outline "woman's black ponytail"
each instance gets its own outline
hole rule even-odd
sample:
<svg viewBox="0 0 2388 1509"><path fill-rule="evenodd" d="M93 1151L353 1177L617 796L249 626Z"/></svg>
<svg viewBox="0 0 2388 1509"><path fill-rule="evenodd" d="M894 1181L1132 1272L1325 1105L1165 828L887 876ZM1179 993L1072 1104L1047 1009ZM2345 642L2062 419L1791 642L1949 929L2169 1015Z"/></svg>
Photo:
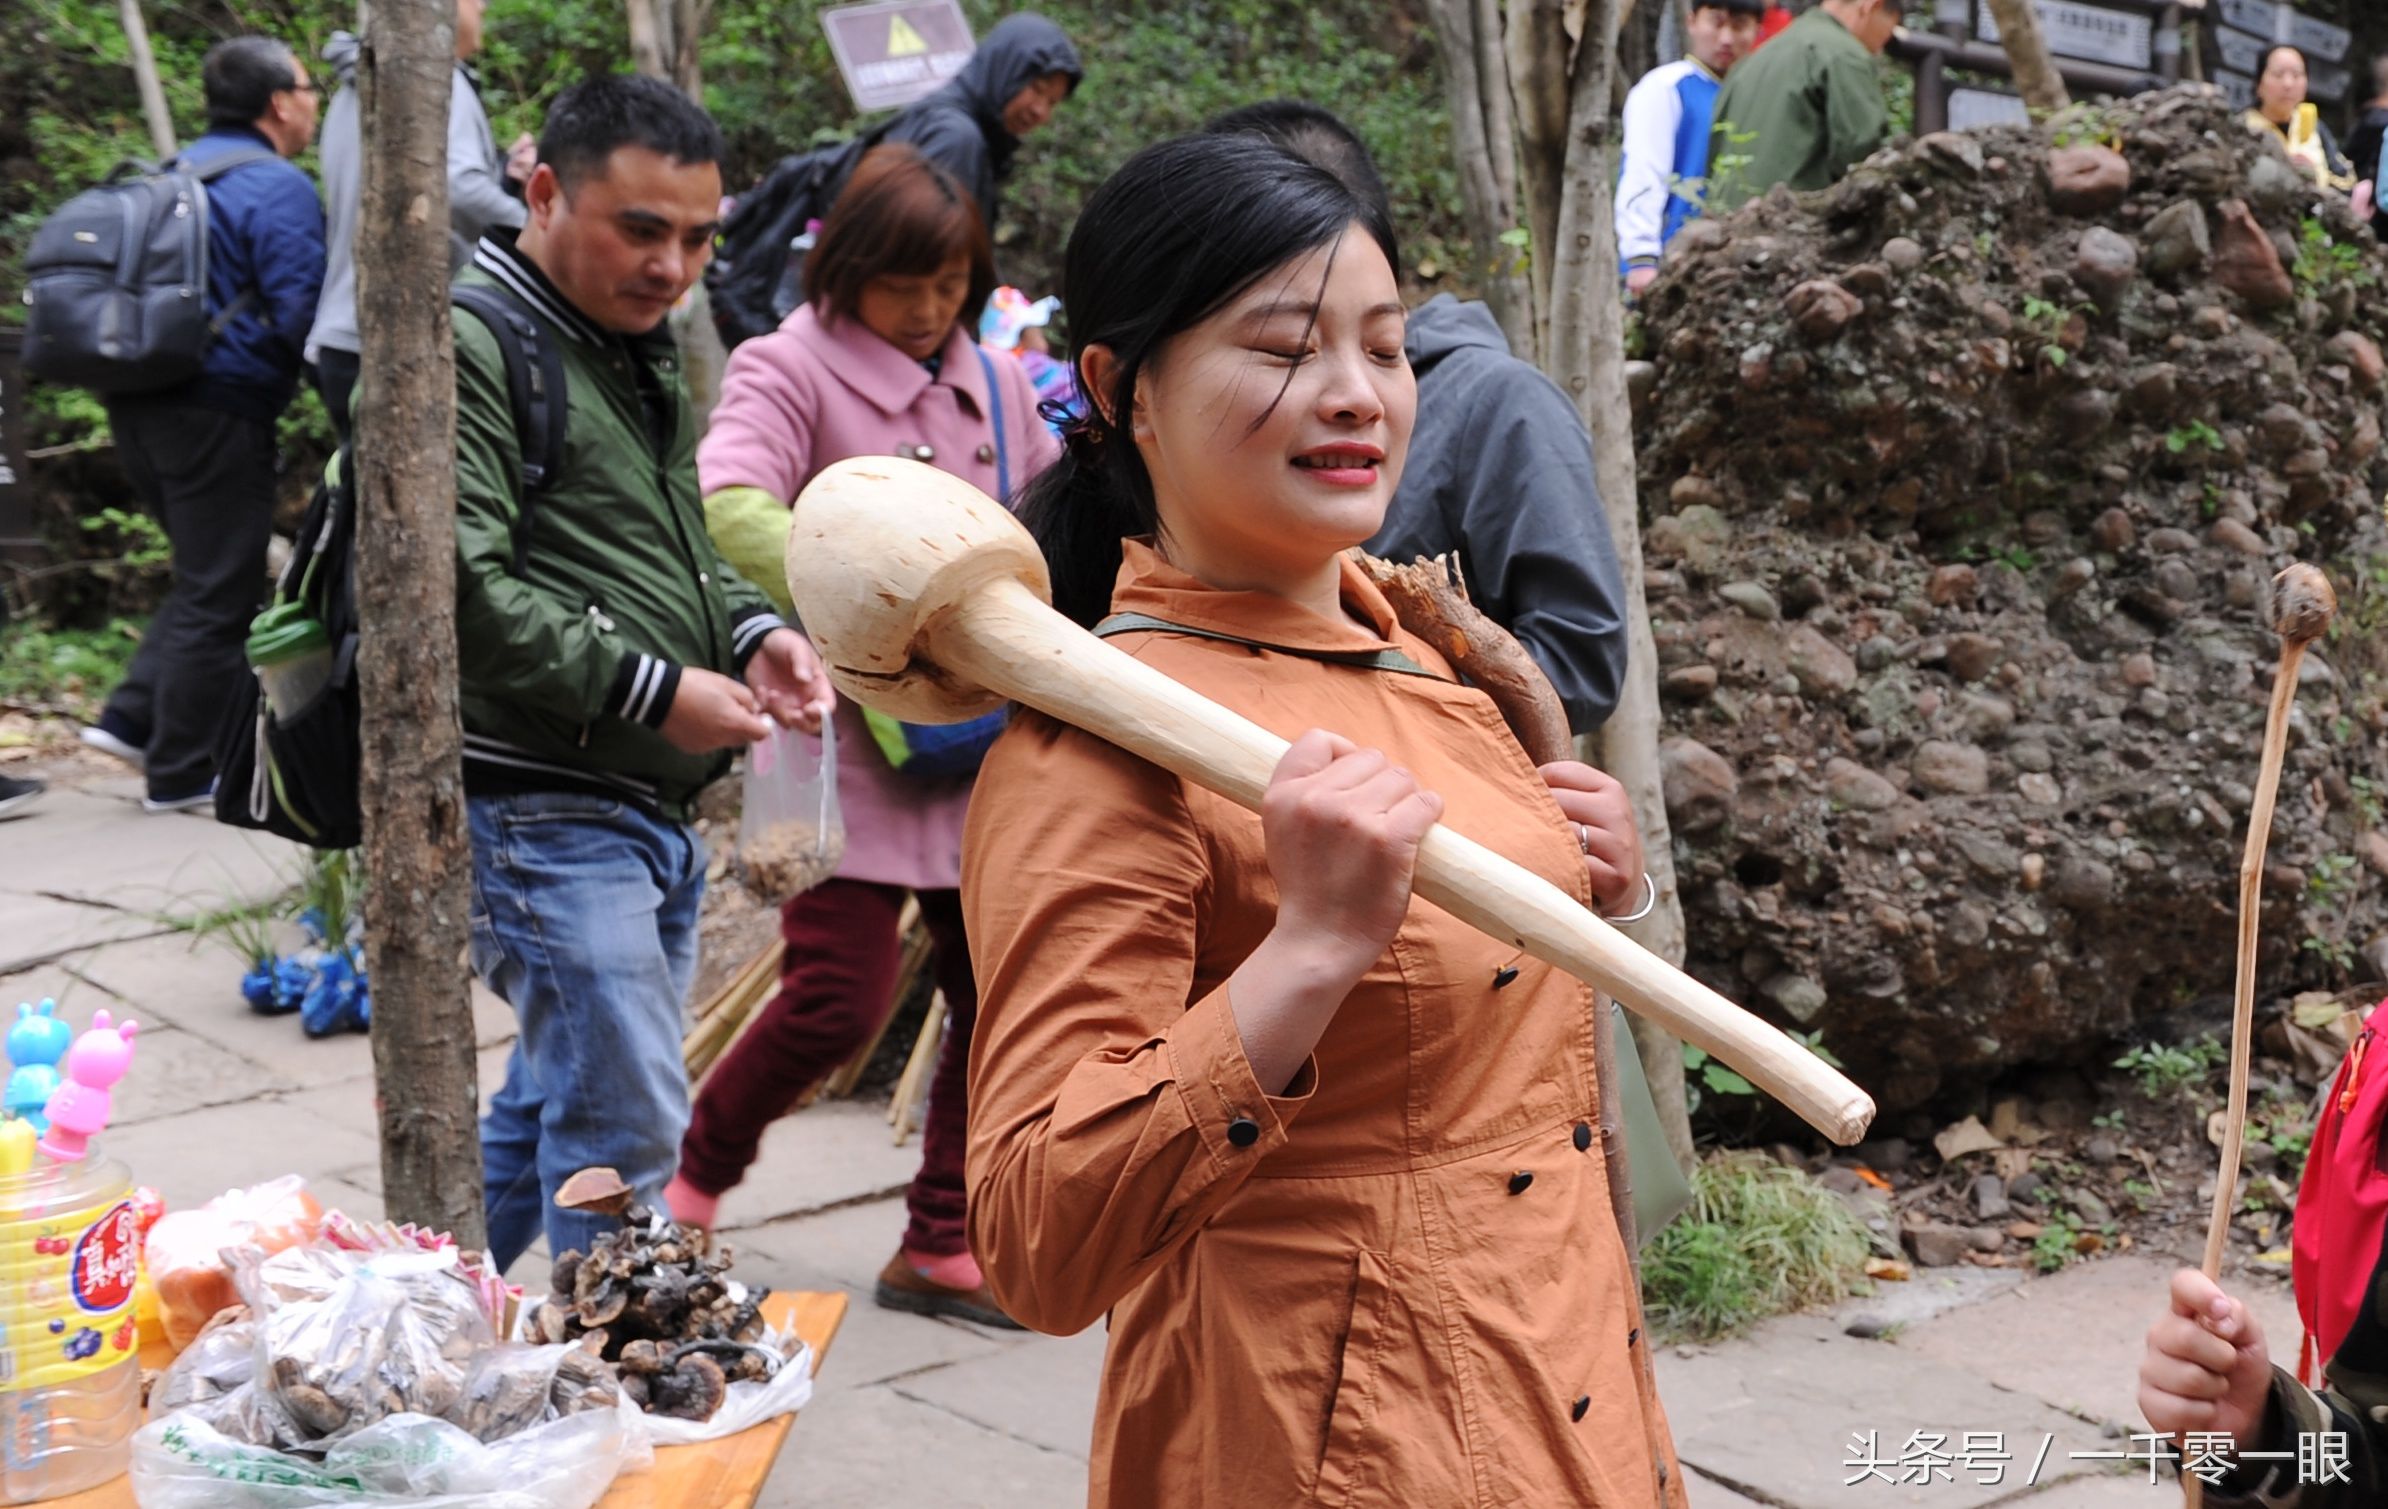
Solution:
<svg viewBox="0 0 2388 1509"><path fill-rule="evenodd" d="M1104 393L1086 390L1084 364L1079 364L1082 409L1063 420L1064 455L1025 488L1018 511L1048 560L1057 610L1088 627L1107 615L1126 539L1155 535L1159 526L1151 482L1133 438L1137 381L1174 336L1210 317L1272 269L1334 241L1356 221L1378 242L1391 266L1400 265L1386 212L1327 171L1256 135L1218 134L1181 137L1140 151L1089 197L1066 249L1062 289L1076 351L1100 344L1112 353L1112 382Z"/></svg>

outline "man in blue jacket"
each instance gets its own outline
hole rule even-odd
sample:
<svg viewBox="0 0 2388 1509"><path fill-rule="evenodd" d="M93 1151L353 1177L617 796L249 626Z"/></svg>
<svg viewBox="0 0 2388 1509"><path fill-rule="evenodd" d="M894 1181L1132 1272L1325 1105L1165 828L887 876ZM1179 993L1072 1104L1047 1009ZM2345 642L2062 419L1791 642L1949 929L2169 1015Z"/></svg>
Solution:
<svg viewBox="0 0 2388 1509"><path fill-rule="evenodd" d="M202 81L210 129L180 155L194 168L231 153L259 154L208 184L208 314L218 328L198 378L175 389L109 400L114 445L134 492L161 524L171 547L171 586L129 669L83 741L146 769L146 810L173 811L206 806L214 783L213 744L226 707L241 697L244 635L262 596L274 501L275 421L293 397L325 267L325 222L313 183L290 162L313 138L319 108L315 87L294 53L280 41L250 35L218 43L205 56Z"/></svg>

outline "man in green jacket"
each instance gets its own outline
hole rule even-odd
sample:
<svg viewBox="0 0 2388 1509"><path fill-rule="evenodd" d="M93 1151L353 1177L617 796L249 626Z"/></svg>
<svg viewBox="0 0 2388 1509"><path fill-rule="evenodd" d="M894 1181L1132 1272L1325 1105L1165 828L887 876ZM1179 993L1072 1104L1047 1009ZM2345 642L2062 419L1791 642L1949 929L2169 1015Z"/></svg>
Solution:
<svg viewBox="0 0 2388 1509"><path fill-rule="evenodd" d="M1803 191L1827 188L1885 142L1889 119L1875 63L1904 17L1904 0L1821 0L1820 4L1734 67L1716 101L1706 202L1711 213L1728 210L1781 182Z"/></svg>
<svg viewBox="0 0 2388 1509"><path fill-rule="evenodd" d="M693 974L707 855L688 819L691 799L774 720L814 729L833 698L812 649L712 547L696 487L693 416L665 317L709 259L721 196L718 128L686 95L656 80L617 74L568 89L548 113L521 231L490 231L461 279L494 287L521 307L564 356L564 463L525 508L520 442L499 342L479 315L457 312L458 624L466 783L474 865L473 966L516 1011L521 1032L482 1127L490 1250L504 1268L545 1232L553 1252L583 1249L614 1221L554 1208L557 1186L583 1166L610 1165L656 1209L690 1113L681 1053L683 1002Z"/></svg>

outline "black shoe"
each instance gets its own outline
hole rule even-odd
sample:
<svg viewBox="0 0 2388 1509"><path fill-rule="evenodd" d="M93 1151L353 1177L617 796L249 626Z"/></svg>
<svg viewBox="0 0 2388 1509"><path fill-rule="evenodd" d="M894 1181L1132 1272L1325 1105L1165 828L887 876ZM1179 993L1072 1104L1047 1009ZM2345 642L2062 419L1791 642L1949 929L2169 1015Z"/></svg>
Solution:
<svg viewBox="0 0 2388 1509"><path fill-rule="evenodd" d="M46 791L46 783L37 779L23 779L0 777L0 818L12 816L33 803Z"/></svg>
<svg viewBox="0 0 2388 1509"><path fill-rule="evenodd" d="M142 807L145 812L153 814L175 813L212 807L216 786L212 779L204 786L194 791L166 794L153 792L144 796Z"/></svg>

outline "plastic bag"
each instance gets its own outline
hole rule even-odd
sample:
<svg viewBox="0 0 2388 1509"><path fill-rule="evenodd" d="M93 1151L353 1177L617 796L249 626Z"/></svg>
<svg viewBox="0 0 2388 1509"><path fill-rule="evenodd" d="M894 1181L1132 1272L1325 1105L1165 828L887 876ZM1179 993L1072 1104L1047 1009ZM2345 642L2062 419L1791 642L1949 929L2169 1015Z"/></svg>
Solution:
<svg viewBox="0 0 2388 1509"><path fill-rule="evenodd" d="M154 1420L133 1438L131 1480L135 1501L145 1509L310 1509L338 1505L407 1505L419 1509L587 1509L603 1496L616 1476L651 1462L633 1407L586 1410L486 1445L453 1424L412 1413L389 1416L332 1447L320 1462L236 1441L188 1413Z"/></svg>
<svg viewBox="0 0 2388 1509"><path fill-rule="evenodd" d="M144 1248L144 1268L157 1290L161 1323L170 1342L178 1349L187 1348L219 1311L241 1302L224 1254L229 1249L252 1245L270 1254L315 1239L325 1215L298 1175L287 1175L246 1189L230 1190L195 1208L162 1215L151 1229Z"/></svg>
<svg viewBox="0 0 2388 1509"><path fill-rule="evenodd" d="M399 1413L445 1416L463 1396L467 1371L498 1342L474 1286L459 1272L456 1251L359 1254L317 1245L265 1256L248 1249L235 1256L235 1275L254 1318L255 1386L260 1411L270 1428L256 1444L319 1452Z"/></svg>
<svg viewBox="0 0 2388 1509"><path fill-rule="evenodd" d="M787 1360L768 1382L737 1381L728 1385L723 1403L710 1419L699 1421L646 1413L640 1417L651 1446L688 1445L730 1436L777 1416L796 1413L809 1403L813 1389L813 1357L808 1344L775 1332L766 1332L766 1342L787 1352Z"/></svg>
<svg viewBox="0 0 2388 1509"><path fill-rule="evenodd" d="M759 898L781 903L833 876L844 854L845 834L836 792L836 731L834 721L824 721L819 741L775 725L749 749L737 857L741 879Z"/></svg>

